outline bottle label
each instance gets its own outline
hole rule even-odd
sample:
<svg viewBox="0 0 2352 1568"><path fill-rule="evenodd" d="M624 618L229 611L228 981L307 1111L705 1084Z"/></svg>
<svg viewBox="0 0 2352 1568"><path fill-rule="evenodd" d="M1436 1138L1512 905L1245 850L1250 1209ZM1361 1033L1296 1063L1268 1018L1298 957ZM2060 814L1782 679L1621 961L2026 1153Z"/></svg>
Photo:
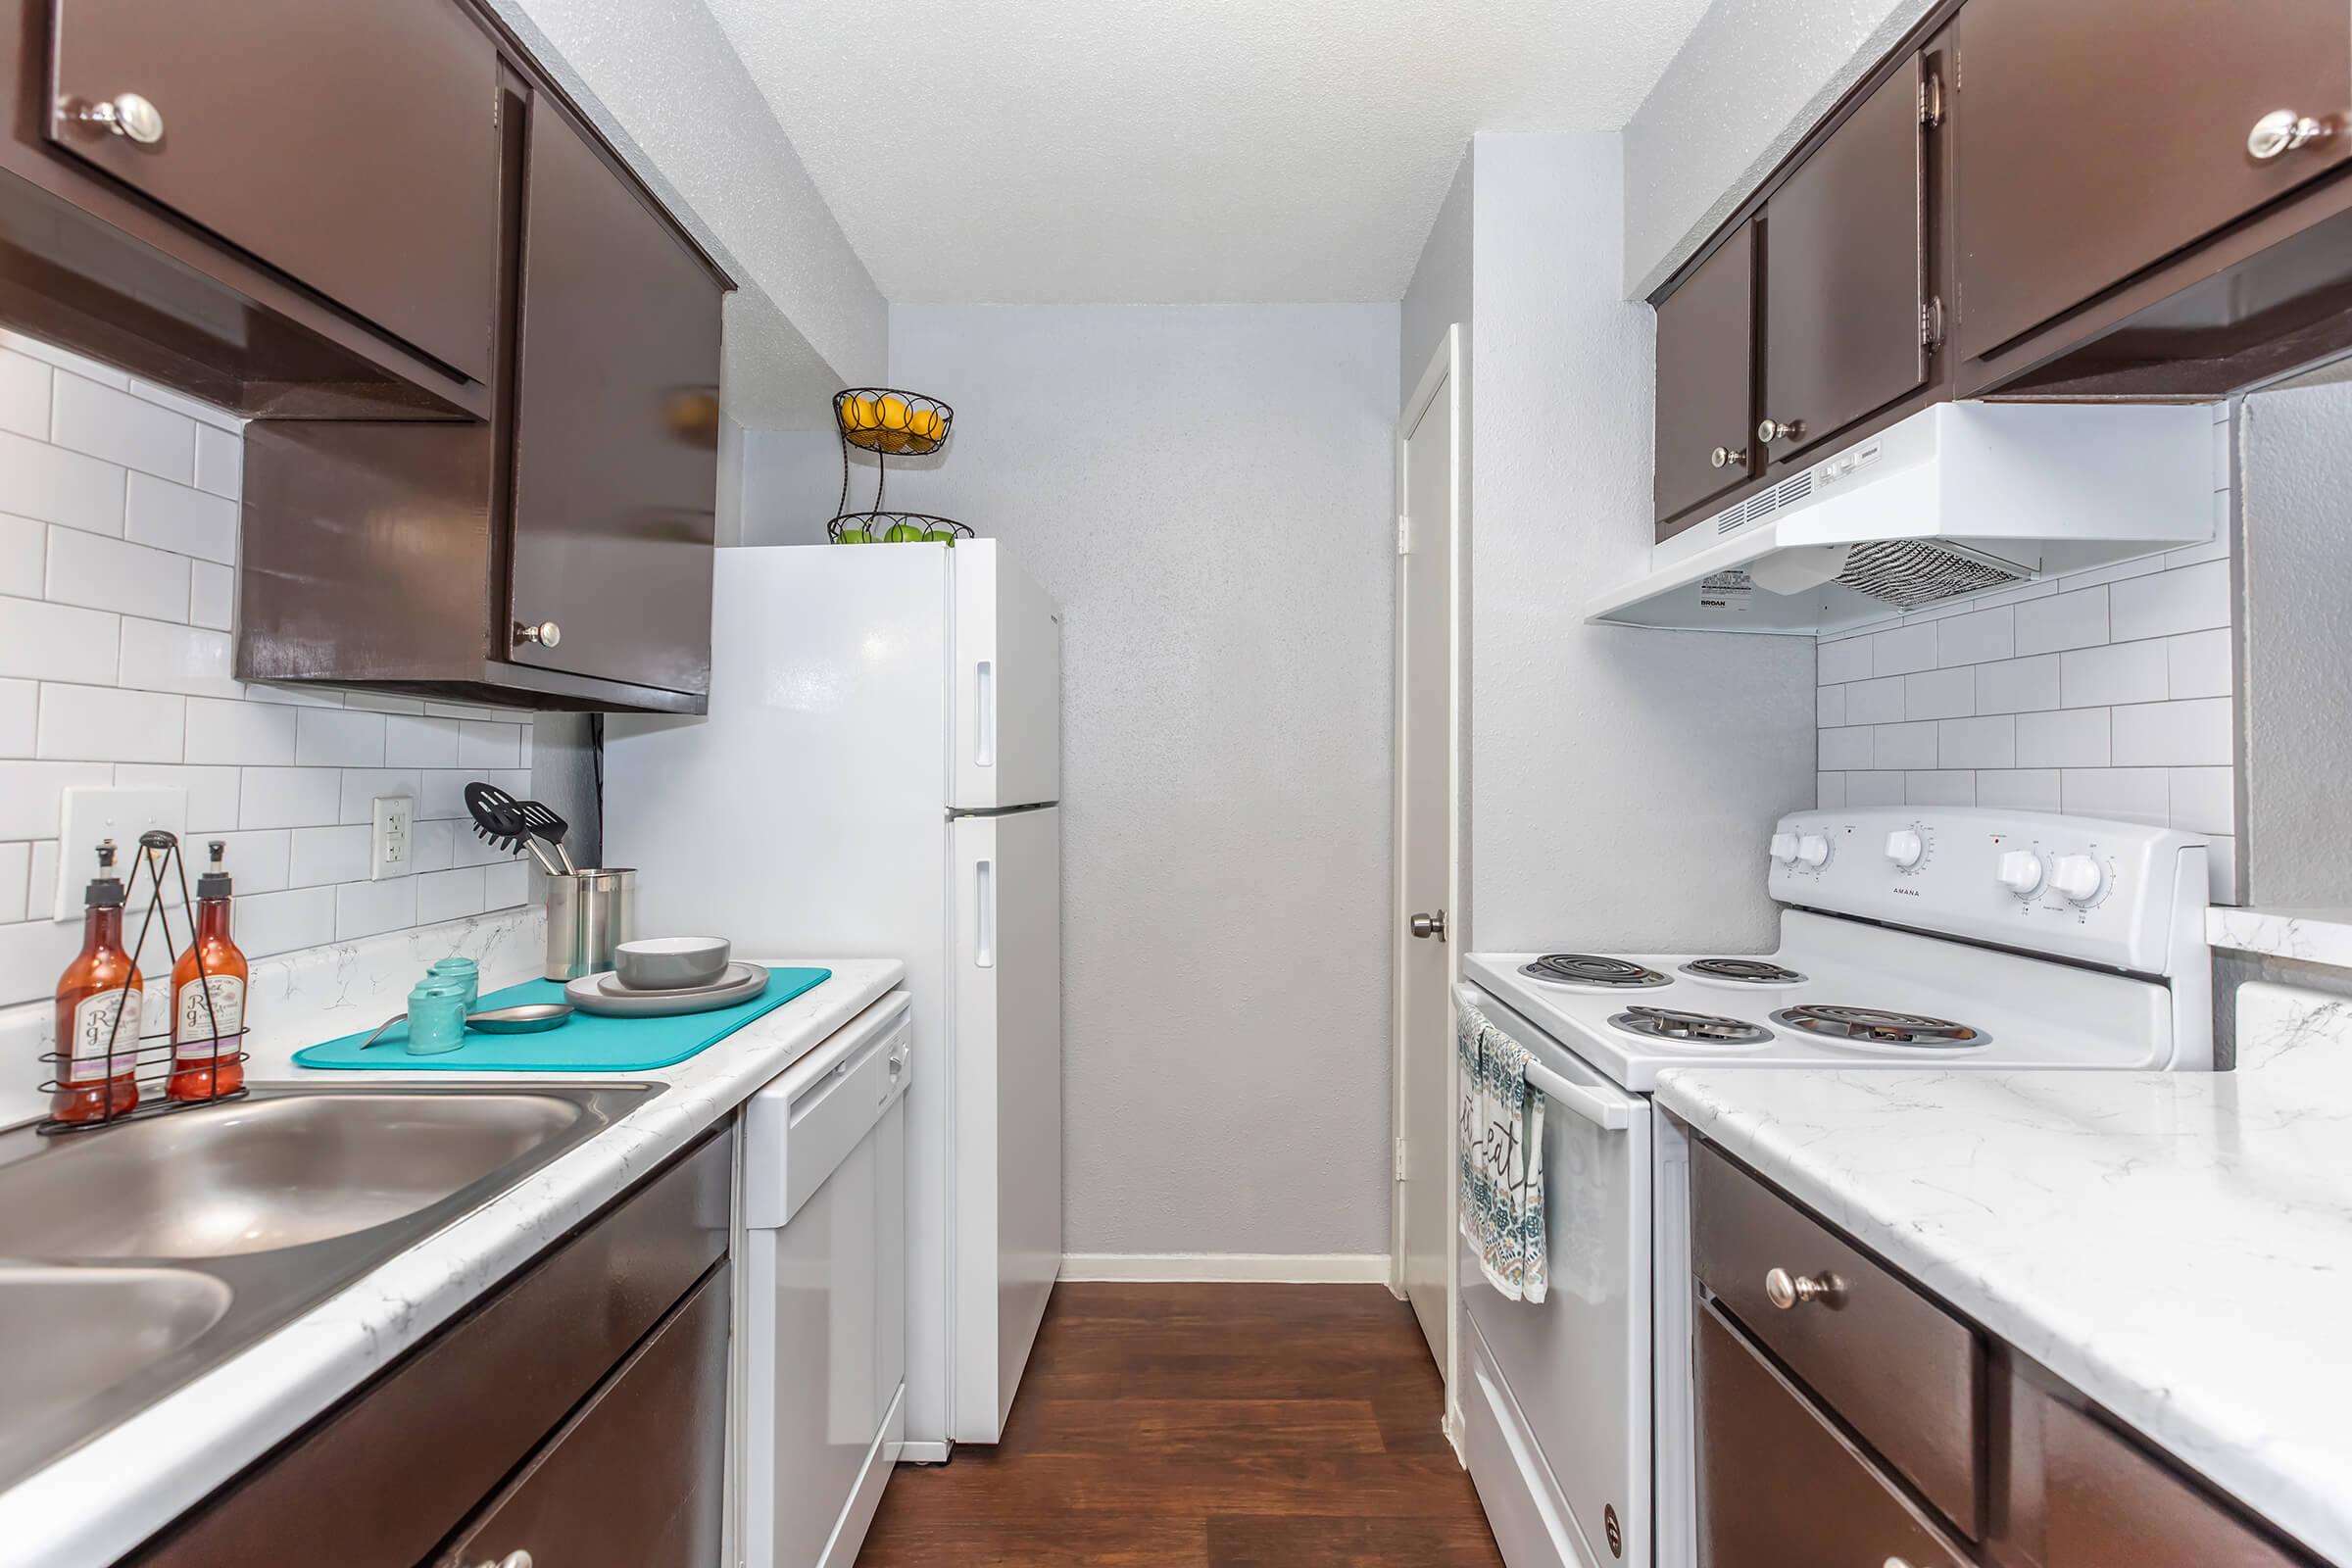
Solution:
<svg viewBox="0 0 2352 1568"><path fill-rule="evenodd" d="M201 985L192 979L180 986L175 995L173 1029L176 1061L205 1062L223 1054L234 1055L240 1048L238 1034L243 1026L245 981L233 975L208 975Z"/></svg>
<svg viewBox="0 0 2352 1568"><path fill-rule="evenodd" d="M74 1006L73 1040L67 1048L64 1079L71 1084L102 1083L111 1077L134 1073L141 1026L142 993L136 990L119 989L88 997Z"/></svg>

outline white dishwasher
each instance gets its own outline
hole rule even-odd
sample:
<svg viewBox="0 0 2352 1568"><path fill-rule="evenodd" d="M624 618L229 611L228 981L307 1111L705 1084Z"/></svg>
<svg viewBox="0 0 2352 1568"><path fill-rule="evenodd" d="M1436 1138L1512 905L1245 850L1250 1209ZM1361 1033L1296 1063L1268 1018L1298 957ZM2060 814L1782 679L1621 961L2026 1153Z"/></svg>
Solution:
<svg viewBox="0 0 2352 1568"><path fill-rule="evenodd" d="M742 1560L746 1568L847 1568L854 1562L903 1444L906 1254L906 1093L910 1074L908 998L904 991L888 994L752 1098L746 1108L743 1149L740 1481Z"/></svg>

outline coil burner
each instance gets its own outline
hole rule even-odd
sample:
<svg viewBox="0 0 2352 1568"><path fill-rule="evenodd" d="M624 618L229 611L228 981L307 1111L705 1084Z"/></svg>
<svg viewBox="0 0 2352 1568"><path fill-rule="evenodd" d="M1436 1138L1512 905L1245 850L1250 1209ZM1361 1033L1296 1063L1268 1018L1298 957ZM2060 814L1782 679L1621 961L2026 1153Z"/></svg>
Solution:
<svg viewBox="0 0 2352 1568"><path fill-rule="evenodd" d="M1740 1046L1762 1044L1774 1038L1769 1030L1740 1019L1668 1009L1635 1006L1608 1019L1612 1026L1631 1034L1650 1039L1704 1046Z"/></svg>
<svg viewBox="0 0 2352 1568"><path fill-rule="evenodd" d="M1656 970L1619 958L1580 954L1559 954L1544 956L1521 967L1522 975L1551 984L1596 990L1613 990L1650 988L1671 984L1669 978Z"/></svg>
<svg viewBox="0 0 2352 1568"><path fill-rule="evenodd" d="M1739 957L1701 957L1682 965L1682 972L1694 978L1726 984L1766 988L1784 988L1802 984L1806 978L1802 973L1766 960Z"/></svg>
<svg viewBox="0 0 2352 1568"><path fill-rule="evenodd" d="M1985 1044L1989 1036L1969 1026L1947 1020L1874 1008L1828 1005L1798 1005L1773 1013L1774 1022L1801 1033L1862 1046L1935 1050L1966 1050Z"/></svg>

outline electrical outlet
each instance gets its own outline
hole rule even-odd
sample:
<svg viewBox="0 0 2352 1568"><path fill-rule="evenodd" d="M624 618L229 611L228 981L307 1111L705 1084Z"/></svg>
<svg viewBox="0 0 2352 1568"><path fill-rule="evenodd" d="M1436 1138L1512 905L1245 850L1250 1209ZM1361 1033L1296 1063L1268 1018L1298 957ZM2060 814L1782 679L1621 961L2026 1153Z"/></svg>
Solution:
<svg viewBox="0 0 2352 1568"><path fill-rule="evenodd" d="M376 797L372 804L372 823L370 876L373 881L409 875L413 869L414 822L415 799L406 795Z"/></svg>
<svg viewBox="0 0 2352 1568"><path fill-rule="evenodd" d="M60 853L53 919L77 922L82 918L85 889L96 868L95 850L100 841L111 838L118 847L117 871L128 890L139 859L137 841L143 832L159 828L180 838L185 855L187 791L174 787L74 786L62 791ZM175 908L180 903L180 880L175 873L165 880L166 904ZM150 887L143 871L132 894L134 908L143 907Z"/></svg>

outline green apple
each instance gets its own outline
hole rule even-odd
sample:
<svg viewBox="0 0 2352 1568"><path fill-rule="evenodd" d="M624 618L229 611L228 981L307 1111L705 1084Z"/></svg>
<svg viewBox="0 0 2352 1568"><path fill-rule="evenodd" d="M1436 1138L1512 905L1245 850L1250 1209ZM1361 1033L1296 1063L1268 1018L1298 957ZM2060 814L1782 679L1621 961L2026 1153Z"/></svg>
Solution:
<svg viewBox="0 0 2352 1568"><path fill-rule="evenodd" d="M901 543L906 542L920 542L924 537L924 532L918 524L901 522L892 525L884 535L885 542Z"/></svg>
<svg viewBox="0 0 2352 1568"><path fill-rule="evenodd" d="M843 544L865 544L873 542L871 534L863 528L844 528L840 533L837 542Z"/></svg>

